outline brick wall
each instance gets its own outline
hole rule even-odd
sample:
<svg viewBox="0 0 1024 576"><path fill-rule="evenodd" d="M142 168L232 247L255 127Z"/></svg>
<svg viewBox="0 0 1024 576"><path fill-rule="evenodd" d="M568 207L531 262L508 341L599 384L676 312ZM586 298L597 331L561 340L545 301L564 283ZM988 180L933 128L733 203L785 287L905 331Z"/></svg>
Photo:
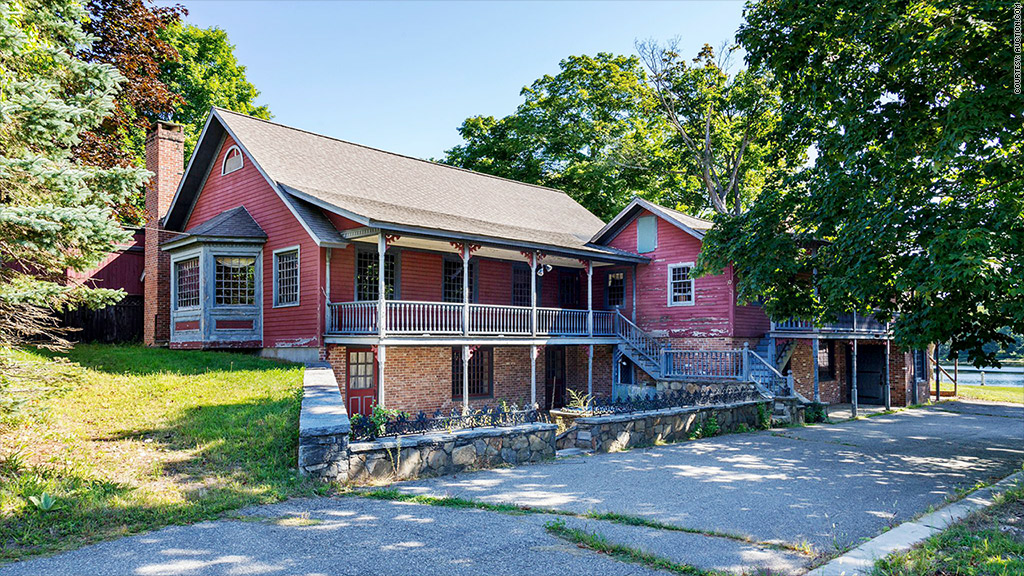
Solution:
<svg viewBox="0 0 1024 576"><path fill-rule="evenodd" d="M584 395L587 391L588 357L587 346L583 345L566 346L566 377L567 389L572 389ZM593 374L593 391L596 396L610 396L612 392L613 346L609 345L594 346Z"/></svg>
<svg viewBox="0 0 1024 576"><path fill-rule="evenodd" d="M848 341L836 340L834 345L835 378L831 379L825 377L819 378L819 392L821 401L832 404L850 402L850 392L846 374L845 351ZM790 362L790 369L793 376L795 389L809 400L814 400L813 384L814 370L813 348L811 340L801 339L795 341L795 347Z"/></svg>
<svg viewBox="0 0 1024 576"><path fill-rule="evenodd" d="M146 153L146 168L155 174L147 184L145 203L146 226L145 243L144 319L143 334L144 342L147 346L164 345L169 341L170 301L170 256L159 249L160 242L167 236L160 228L160 219L167 213L184 169L184 139L181 125L162 122L157 122L147 136L145 145Z"/></svg>

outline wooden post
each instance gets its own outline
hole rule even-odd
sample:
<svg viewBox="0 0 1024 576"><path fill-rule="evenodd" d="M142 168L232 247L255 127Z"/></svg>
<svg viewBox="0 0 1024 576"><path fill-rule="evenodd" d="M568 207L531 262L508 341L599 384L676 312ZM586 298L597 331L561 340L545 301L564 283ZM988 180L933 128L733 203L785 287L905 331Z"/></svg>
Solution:
<svg viewBox="0 0 1024 576"><path fill-rule="evenodd" d="M819 341L816 335L812 340L812 366L813 388L814 401L820 403L819 372L818 356L819 348Z"/></svg>
<svg viewBox="0 0 1024 576"><path fill-rule="evenodd" d="M592 270L592 261L586 261L588 288L588 315L587 320L588 336L593 336L593 316L592 281L593 277ZM592 346L591 351L592 353Z"/></svg>
<svg viewBox="0 0 1024 576"><path fill-rule="evenodd" d="M534 409L538 409L537 400L537 384L536 363L538 350L537 346L534 344L530 346L531 370L531 404Z"/></svg>
<svg viewBox="0 0 1024 576"><path fill-rule="evenodd" d="M386 408L385 399L385 394L384 377L386 357L386 347L382 344L377 346L377 353L378 399L377 403L382 408Z"/></svg>
<svg viewBox="0 0 1024 576"><path fill-rule="evenodd" d="M469 327L469 268L470 252L468 243L463 243L462 248L463 278L463 334L467 336ZM468 403L468 399L465 401Z"/></svg>
<svg viewBox="0 0 1024 576"><path fill-rule="evenodd" d="M463 414L467 414L469 411L469 373L468 375L470 357L468 345L462 345L462 386Z"/></svg>
<svg viewBox="0 0 1024 576"><path fill-rule="evenodd" d="M742 378L745 383L751 381L751 368L749 344L748 342L744 342L743 348L742 367Z"/></svg>
<svg viewBox="0 0 1024 576"><path fill-rule="evenodd" d="M332 249L328 247L325 251L326 260L325 265L325 285L324 289L325 301L325 329L329 332L331 328L332 310L330 306L331 300L331 269Z"/></svg>
<svg viewBox="0 0 1024 576"><path fill-rule="evenodd" d="M852 415L856 419L858 411L857 386L857 371L858 349L858 339L853 339L853 353L852 382L851 391Z"/></svg>
<svg viewBox="0 0 1024 576"><path fill-rule="evenodd" d="M636 309L637 305L637 266L638 265L634 264L632 270L632 295L631 318L632 323L636 323L636 317L637 313Z"/></svg>
<svg viewBox="0 0 1024 576"><path fill-rule="evenodd" d="M536 284L538 279L537 274L537 253L535 250L531 255L531 335L536 336L537 332L537 303ZM534 349L534 356L536 351Z"/></svg>
<svg viewBox="0 0 1024 576"><path fill-rule="evenodd" d="M884 392L885 410L891 410L891 391L890 368L890 341L887 337L885 345L885 383L883 391Z"/></svg>
<svg viewBox="0 0 1024 576"><path fill-rule="evenodd" d="M382 230L378 235L378 330L380 337L383 337L386 331L386 297L385 274L385 255L387 247L385 235Z"/></svg>
<svg viewBox="0 0 1024 576"><path fill-rule="evenodd" d="M768 341L768 358L766 359L772 367L778 369L777 362L777 342L775 337L769 336Z"/></svg>
<svg viewBox="0 0 1024 576"><path fill-rule="evenodd" d="M594 345L590 344L588 347L588 395L592 397L593 395L593 367Z"/></svg>
<svg viewBox="0 0 1024 576"><path fill-rule="evenodd" d="M959 375L958 362L958 357L954 359L954 373L953 377L954 391L954 397L958 397L958 381Z"/></svg>
<svg viewBox="0 0 1024 576"><path fill-rule="evenodd" d="M935 401L938 402L940 401L941 389L941 373L942 375L941 367L938 361L937 352L936 350L936 357L934 363L935 380L936 384L935 395Z"/></svg>

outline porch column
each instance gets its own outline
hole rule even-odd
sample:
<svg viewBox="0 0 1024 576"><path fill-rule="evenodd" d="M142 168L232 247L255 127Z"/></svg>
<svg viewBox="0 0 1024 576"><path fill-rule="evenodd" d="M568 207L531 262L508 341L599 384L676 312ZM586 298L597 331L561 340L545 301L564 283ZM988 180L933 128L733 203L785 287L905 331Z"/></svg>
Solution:
<svg viewBox="0 0 1024 576"><path fill-rule="evenodd" d="M593 306L592 281L593 277L592 270L592 261L588 260L586 263L588 290L588 312L587 321L588 335L593 337ZM592 351L592 345L591 347L591 353Z"/></svg>
<svg viewBox="0 0 1024 576"><path fill-rule="evenodd" d="M462 345L462 385L463 413L465 414L469 412L469 373L470 347L467 345Z"/></svg>
<svg viewBox="0 0 1024 576"><path fill-rule="evenodd" d="M331 300L331 269L332 249L328 247L325 250L325 256L326 260L325 265L325 274L326 274L324 287L325 303L325 331L331 331L332 317L332 311L330 306Z"/></svg>
<svg viewBox="0 0 1024 576"><path fill-rule="evenodd" d="M537 332L537 296L536 292L537 274L537 251L532 252L530 257L531 263L531 283L531 335L536 336ZM532 354L535 360L536 349L535 351L535 345Z"/></svg>
<svg viewBox="0 0 1024 576"><path fill-rule="evenodd" d="M885 369L884 373L885 377L885 381L883 390L886 410L891 410L891 391L890 368L890 341L886 338L885 349Z"/></svg>
<svg viewBox="0 0 1024 576"><path fill-rule="evenodd" d="M636 321L637 289L637 266L638 265L634 264L632 270L632 297L631 316L631 320L635 325Z"/></svg>
<svg viewBox="0 0 1024 576"><path fill-rule="evenodd" d="M386 357L386 347L382 344L377 346L377 367L378 405L382 408L386 407L385 400L385 394L384 377Z"/></svg>
<svg viewBox="0 0 1024 576"><path fill-rule="evenodd" d="M531 370L531 404L534 409L538 408L537 399L537 375L536 371L537 367L536 365L538 350L538 348L535 344L530 346Z"/></svg>
<svg viewBox="0 0 1024 576"><path fill-rule="evenodd" d="M812 365L813 387L814 401L820 403L819 374L818 354L819 350L819 341L816 335L812 340Z"/></svg>
<svg viewBox="0 0 1024 576"><path fill-rule="evenodd" d="M858 348L858 340L854 338L853 343L852 372L851 399L852 405L852 416L857 417L858 410L857 387L857 370Z"/></svg>
<svg viewBox="0 0 1024 576"><path fill-rule="evenodd" d="M778 369L777 362L777 345L776 338L772 336L769 336L768 341L768 358L766 359L772 367Z"/></svg>
<svg viewBox="0 0 1024 576"><path fill-rule="evenodd" d="M593 367L594 347L593 343L588 346L588 394L592 399L593 393Z"/></svg>
<svg viewBox="0 0 1024 576"><path fill-rule="evenodd" d="M469 267L470 251L468 243L463 243L462 248L463 278L463 335L468 334L469 322ZM468 363L468 357L464 356L464 361ZM465 375L465 382L468 382L468 375ZM468 397L465 402L468 407Z"/></svg>
<svg viewBox="0 0 1024 576"><path fill-rule="evenodd" d="M383 338L386 330L387 319L386 314L386 297L385 274L385 256L387 245L385 234L381 231L378 235L378 328L379 336Z"/></svg>

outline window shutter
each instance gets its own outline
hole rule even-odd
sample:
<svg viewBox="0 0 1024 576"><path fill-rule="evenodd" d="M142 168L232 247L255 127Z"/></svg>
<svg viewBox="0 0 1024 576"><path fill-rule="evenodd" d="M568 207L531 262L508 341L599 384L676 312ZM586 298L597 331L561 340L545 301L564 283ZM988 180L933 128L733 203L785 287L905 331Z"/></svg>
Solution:
<svg viewBox="0 0 1024 576"><path fill-rule="evenodd" d="M637 219L637 250L640 254L654 251L657 247L657 220L655 216L642 216Z"/></svg>

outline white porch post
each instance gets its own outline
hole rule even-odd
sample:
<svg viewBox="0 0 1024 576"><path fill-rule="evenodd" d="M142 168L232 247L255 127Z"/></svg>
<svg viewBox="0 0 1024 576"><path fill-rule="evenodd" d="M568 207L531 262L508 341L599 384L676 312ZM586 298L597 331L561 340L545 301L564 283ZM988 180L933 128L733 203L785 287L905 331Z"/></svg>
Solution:
<svg viewBox="0 0 1024 576"><path fill-rule="evenodd" d="M330 306L331 300L331 269L332 249L329 247L325 249L325 284L324 288L325 302L325 328L327 331L331 331L332 315L332 311Z"/></svg>
<svg viewBox="0 0 1024 576"><path fill-rule="evenodd" d="M463 278L463 334L467 336L469 329L469 266L470 252L468 243L463 243L462 248ZM464 357L464 361L468 362L468 358ZM468 398L466 402L468 406Z"/></svg>
<svg viewBox="0 0 1024 576"><path fill-rule="evenodd" d="M854 338L853 343L852 374L851 396L852 408L852 416L857 418L858 409L857 386L857 371L858 349L858 339Z"/></svg>
<svg viewBox="0 0 1024 576"><path fill-rule="evenodd" d="M469 373L468 375L470 357L468 345L462 345L462 387L463 413L466 414L469 412Z"/></svg>
<svg viewBox="0 0 1024 576"><path fill-rule="evenodd" d="M593 393L593 367L594 347L593 343L588 346L588 394L592 399Z"/></svg>
<svg viewBox="0 0 1024 576"><path fill-rule="evenodd" d="M817 336L815 336L812 341L812 358L813 360L812 365L813 387L814 401L820 403L819 374L818 354L819 350L819 341Z"/></svg>
<svg viewBox="0 0 1024 576"><path fill-rule="evenodd" d="M531 404L534 409L538 409L537 398L537 361L538 347L534 344L530 346L531 370Z"/></svg>
<svg viewBox="0 0 1024 576"><path fill-rule="evenodd" d="M637 299L637 266L638 265L634 264L632 270L632 295L631 318L632 323L636 323L636 319L637 311L636 313Z"/></svg>
<svg viewBox="0 0 1024 576"><path fill-rule="evenodd" d="M385 256L387 245L385 235L382 230L378 236L378 328L379 336L383 339L386 329L387 320L386 313L386 297L385 274Z"/></svg>
<svg viewBox="0 0 1024 576"><path fill-rule="evenodd" d="M537 251L531 253L530 260L531 258L531 280L530 284L531 288L531 335L536 336L537 332L537 296L536 291L537 275Z"/></svg>
<svg viewBox="0 0 1024 576"><path fill-rule="evenodd" d="M588 290L588 301L587 332L588 336L593 336L593 298L592 283L593 285L592 261L588 260L586 263Z"/></svg>
<svg viewBox="0 0 1024 576"><path fill-rule="evenodd" d="M386 345L380 344L377 349L377 365L378 405L382 408L386 408L385 395L384 376L386 357Z"/></svg>
<svg viewBox="0 0 1024 576"><path fill-rule="evenodd" d="M885 406L886 410L891 410L891 392L890 369L890 341L886 338L885 349L885 372L884 370L885 379L883 391L885 396Z"/></svg>

